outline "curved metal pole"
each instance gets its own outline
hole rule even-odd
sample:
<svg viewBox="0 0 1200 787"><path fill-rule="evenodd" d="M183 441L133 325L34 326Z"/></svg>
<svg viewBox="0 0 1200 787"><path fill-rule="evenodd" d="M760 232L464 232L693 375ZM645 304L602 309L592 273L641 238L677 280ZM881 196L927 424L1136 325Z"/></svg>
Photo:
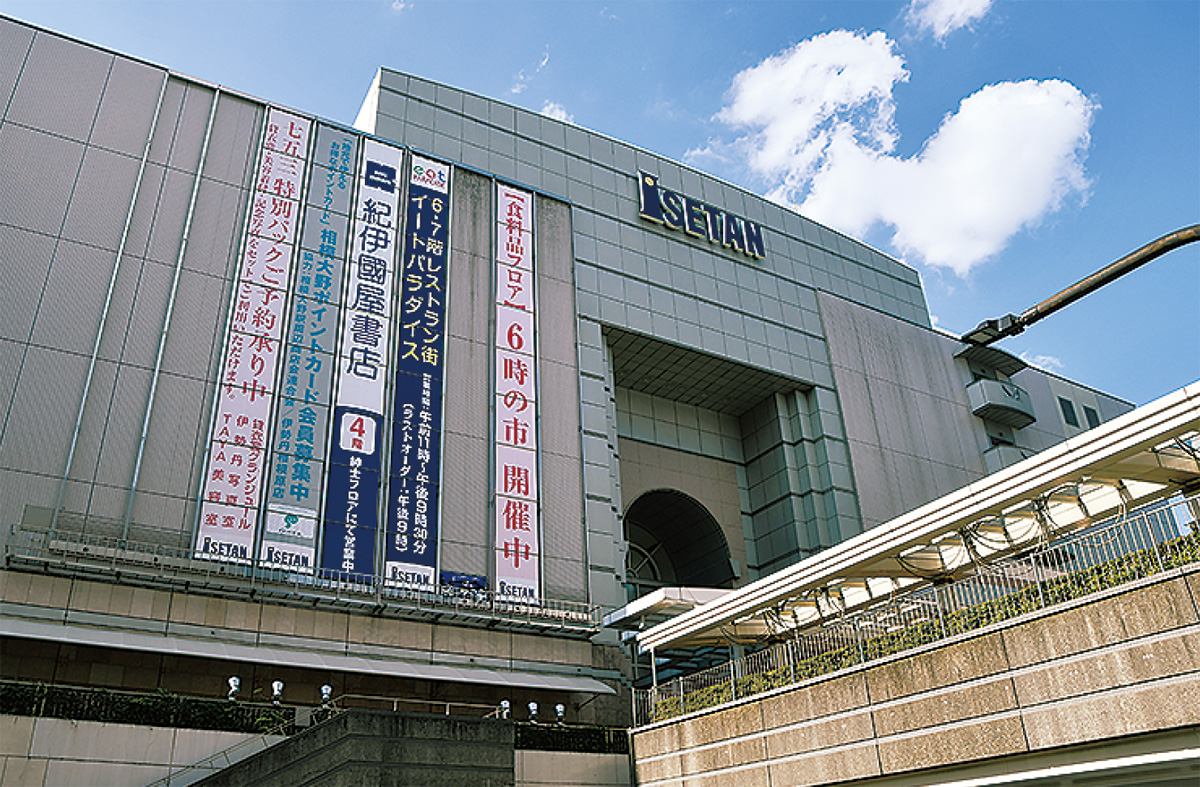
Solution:
<svg viewBox="0 0 1200 787"><path fill-rule="evenodd" d="M962 342L985 346L1002 338L1019 334L1027 327L1089 294L1106 284L1179 247L1200 240L1200 224L1195 224L1163 236L1114 262L1102 269L1023 312L1018 316L1010 314L998 319L986 320L970 332L960 337Z"/></svg>

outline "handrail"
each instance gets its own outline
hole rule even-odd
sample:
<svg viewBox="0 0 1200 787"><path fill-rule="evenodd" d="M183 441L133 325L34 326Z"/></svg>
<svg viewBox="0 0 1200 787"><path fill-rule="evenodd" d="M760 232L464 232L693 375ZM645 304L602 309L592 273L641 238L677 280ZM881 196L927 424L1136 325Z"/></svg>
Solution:
<svg viewBox="0 0 1200 787"><path fill-rule="evenodd" d="M1139 579L1200 562L1200 495L1177 497L1142 510L1123 514L1058 540L1043 543L1021 555L989 563L978 561L974 573L950 583L929 586L908 594L900 593L863 611L827 621L825 625L772 646L701 671L664 681L653 687L633 690L633 723L637 727L730 702L873 661L1075 599L1081 598Z"/></svg>
<svg viewBox="0 0 1200 787"><path fill-rule="evenodd" d="M178 787L192 783L198 779L179 780L196 771L212 771L228 767L253 754L266 749L278 742L266 743L269 737L285 737L290 723L286 723L253 737L245 739L193 763L176 770L172 764L168 764L168 774L150 783L145 787L171 787L172 783ZM241 756L235 758L230 755L240 750L251 746L255 747L254 751L247 752ZM219 768L214 767L223 758L224 764Z"/></svg>
<svg viewBox="0 0 1200 787"><path fill-rule="evenodd" d="M559 632L571 636L590 636L598 630L602 616L597 604L544 597L536 600L516 599L493 590L476 590L441 584L422 589L398 585L379 575L348 574L320 569L305 574L294 569L256 567L247 563L198 557L193 549L168 547L113 537L79 534L63 528L72 519L60 518L57 530L13 525L5 549L6 566L13 568L29 567L41 571L86 572L89 578L173 588L184 587L299 603L328 606L371 614L387 613L413 616L421 619L446 618L465 625L492 626L499 622L517 627Z"/></svg>

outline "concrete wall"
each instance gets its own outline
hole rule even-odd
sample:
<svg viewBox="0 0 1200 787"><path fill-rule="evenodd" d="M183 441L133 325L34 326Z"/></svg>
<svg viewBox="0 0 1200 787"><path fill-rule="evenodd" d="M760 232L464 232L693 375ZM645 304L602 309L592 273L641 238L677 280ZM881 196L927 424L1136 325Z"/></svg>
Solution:
<svg viewBox="0 0 1200 787"><path fill-rule="evenodd" d="M295 785L316 783L335 787L424 785L428 787L506 787L515 783L514 730L512 723L492 720L354 710L347 712L204 779L200 784L208 786L251 787L264 784Z"/></svg>
<svg viewBox="0 0 1200 787"><path fill-rule="evenodd" d="M991 448L988 428L1001 429L1027 457L1087 430L1083 406L1093 408L1102 423L1132 409L1131 404L1033 367L1022 369L1012 380L1029 393L1037 420L1021 430L996 426L972 414L966 388L973 380L968 363L953 356L964 346L956 339L823 292L817 297L827 335L832 369L840 402L864 530L880 524L980 478L988 472L983 453ZM1064 422L1058 398L1072 400L1080 426L1072 427Z"/></svg>
<svg viewBox="0 0 1200 787"><path fill-rule="evenodd" d="M816 785L918 772L951 765L1111 742L1200 724L1200 567L1192 566L1138 584L965 635L872 665L856 668L789 689L640 730L633 734L637 781L641 785Z"/></svg>
<svg viewBox="0 0 1200 787"><path fill-rule="evenodd" d="M103 784L109 787L140 787L233 746L259 738L253 734L149 727L95 722L79 722L60 719L0 716L0 785L7 787L65 787ZM281 736L269 736L267 743L281 740ZM245 754L258 750L247 746Z"/></svg>
<svg viewBox="0 0 1200 787"><path fill-rule="evenodd" d="M495 704L506 697L518 705L533 699L548 707L565 701L571 709L568 721L620 723L628 717L628 695L598 697L576 715L573 707L593 697L477 684L437 683L404 677L404 661L564 674L588 674L615 679L623 665L614 649L585 641L454 626L234 600L0 570L0 599L5 616L15 619L99 627L112 632L133 632L342 655L363 655L397 660L393 674L387 675L296 668L276 653L273 664L196 657L174 652L131 650L7 637L0 638L0 675L14 679L135 690L163 689L193 696L223 696L228 675L242 676L244 697L256 687L268 692L271 680L282 679L287 686L287 700L300 703L318 702L320 684L330 683L338 693Z"/></svg>
<svg viewBox="0 0 1200 787"><path fill-rule="evenodd" d="M110 787L139 787L239 744L243 747L228 753L235 762L265 746L284 740L281 736L268 736L257 744L258 736L252 734L161 728L28 717L0 716L0 784L4 787L63 787L104 784ZM516 750L513 766L516 787L551 787L557 784L577 787L628 787L632 782L629 756L622 754L596 754ZM215 766L189 772L177 782L183 785L216 772ZM443 764L452 752L439 748L435 756Z"/></svg>
<svg viewBox="0 0 1200 787"><path fill-rule="evenodd" d="M829 340L832 367L842 410L864 528L873 527L985 475L983 455L987 440L982 421L971 414L964 387L971 381L952 356L959 343L927 329L921 329L842 299L823 294L818 299Z"/></svg>
<svg viewBox="0 0 1200 787"><path fill-rule="evenodd" d="M629 755L533 751L518 750L515 757L516 787L547 787L567 785L574 787L627 787L632 784Z"/></svg>

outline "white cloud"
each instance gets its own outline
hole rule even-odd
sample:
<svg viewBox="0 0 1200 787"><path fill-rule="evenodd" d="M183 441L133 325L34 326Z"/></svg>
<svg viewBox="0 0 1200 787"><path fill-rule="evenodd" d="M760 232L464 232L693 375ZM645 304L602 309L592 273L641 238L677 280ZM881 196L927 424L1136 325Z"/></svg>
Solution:
<svg viewBox="0 0 1200 787"><path fill-rule="evenodd" d="M514 94L519 94L524 92L528 87L528 83L547 66L550 58L549 46L547 45L539 62L532 74L527 74L524 68L514 76L514 83L510 88L510 92Z"/></svg>
<svg viewBox="0 0 1200 787"><path fill-rule="evenodd" d="M413 2L406 2L406 0L394 0L391 4L392 10L398 13L405 11L413 6Z"/></svg>
<svg viewBox="0 0 1200 787"><path fill-rule="evenodd" d="M749 148L751 169L763 175L785 174L782 188L800 184L811 175L832 135L839 130L853 128L852 135L861 143L886 152L894 147L892 88L909 77L901 58L893 52L893 42L881 31L864 36L840 29L813 37L738 74L717 119L736 128L750 129L752 133L738 141L738 147ZM851 119L860 119L856 127L849 126Z"/></svg>
<svg viewBox="0 0 1200 787"><path fill-rule="evenodd" d="M811 38L738 74L717 118L744 133L733 142L711 141L705 148L689 152L689 159L745 160L770 199L795 206L812 218L859 237L878 224L892 227L895 250L965 276L972 268L1002 250L1012 236L1060 207L1067 196L1086 193L1088 184L1082 162L1090 141L1089 130L1097 106L1070 83L1057 80L1001 83L985 87L963 100L915 155L904 159L892 154L899 137L894 125L894 87L910 77L887 35L834 31Z"/></svg>
<svg viewBox="0 0 1200 787"><path fill-rule="evenodd" d="M991 7L993 0L912 0L907 15L908 22L919 29L929 31L937 41L943 41L947 35L982 18Z"/></svg>
<svg viewBox="0 0 1200 787"><path fill-rule="evenodd" d="M1030 355L1026 352L1022 352L1019 357L1029 365L1051 373L1056 373L1060 371L1064 368L1064 363L1058 358L1054 356L1044 354Z"/></svg>
<svg viewBox="0 0 1200 787"><path fill-rule="evenodd" d="M540 114L567 123L574 123L574 116L566 111L565 107L555 102L547 101L541 110Z"/></svg>
<svg viewBox="0 0 1200 787"><path fill-rule="evenodd" d="M820 170L813 179L800 211L852 234L863 234L878 221L894 229L893 243L901 252L917 254L926 264L948 267L963 277L975 266L1001 251L1013 235L1058 209L1069 194L1085 194L1089 184L1081 161L1090 141L1089 130L1096 105L1066 81L1028 81L989 85L963 100L916 155L904 160L861 146L844 134L835 135L826 149Z"/></svg>

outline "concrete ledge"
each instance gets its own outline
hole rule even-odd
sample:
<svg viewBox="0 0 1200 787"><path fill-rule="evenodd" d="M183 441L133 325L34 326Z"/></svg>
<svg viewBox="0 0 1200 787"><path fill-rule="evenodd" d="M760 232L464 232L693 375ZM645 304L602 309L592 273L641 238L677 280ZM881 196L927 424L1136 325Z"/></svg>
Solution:
<svg viewBox="0 0 1200 787"><path fill-rule="evenodd" d="M1200 728L1200 567L1192 566L1100 594L884 660L635 731L632 742L639 785L743 784L767 779L772 784L825 784L925 773L970 762L984 770L989 762L1040 752L1096 748L1108 741L1172 730Z"/></svg>

